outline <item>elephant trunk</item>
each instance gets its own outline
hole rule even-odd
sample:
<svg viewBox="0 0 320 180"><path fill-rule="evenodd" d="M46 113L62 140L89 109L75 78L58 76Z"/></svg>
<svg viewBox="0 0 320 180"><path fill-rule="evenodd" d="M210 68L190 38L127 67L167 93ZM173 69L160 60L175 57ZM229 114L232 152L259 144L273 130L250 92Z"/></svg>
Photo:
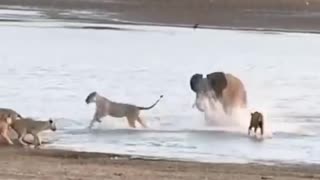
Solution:
<svg viewBox="0 0 320 180"><path fill-rule="evenodd" d="M205 111L214 107L214 103L215 103L213 99L211 99L209 95L205 93L197 93L194 105L200 112L205 112Z"/></svg>

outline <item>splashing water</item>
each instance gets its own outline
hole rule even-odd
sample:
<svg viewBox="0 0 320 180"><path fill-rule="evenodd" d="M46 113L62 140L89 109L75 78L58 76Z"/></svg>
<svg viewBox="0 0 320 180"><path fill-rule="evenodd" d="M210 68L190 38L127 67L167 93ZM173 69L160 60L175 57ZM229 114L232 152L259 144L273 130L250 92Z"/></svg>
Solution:
<svg viewBox="0 0 320 180"><path fill-rule="evenodd" d="M221 102L207 96L203 95L199 95L199 97L196 101L197 106L204 114L204 119L205 121L207 126L221 127L226 130L231 130L243 133L247 133L251 117L249 109L245 108L234 108L232 109L230 114L225 113ZM263 111L259 110L264 116L265 124L265 137L270 137L272 134L269 124L268 122L267 124L267 119L266 112L261 112Z"/></svg>

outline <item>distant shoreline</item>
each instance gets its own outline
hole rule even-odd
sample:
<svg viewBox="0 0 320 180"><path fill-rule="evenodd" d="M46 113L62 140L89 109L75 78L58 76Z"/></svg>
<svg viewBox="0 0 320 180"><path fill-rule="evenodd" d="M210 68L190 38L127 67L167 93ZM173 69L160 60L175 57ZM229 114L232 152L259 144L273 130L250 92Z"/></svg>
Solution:
<svg viewBox="0 0 320 180"><path fill-rule="evenodd" d="M262 0L258 2L254 2L250 0L203 0L199 1L195 0L186 0L182 3L178 0L162 1L150 0L146 1L142 0L127 0L111 1L85 0L81 1L77 0L3 0L0 4L0 8L35 8L42 11L44 17L50 19L54 19L77 22L85 22L109 24L125 24L148 25L179 27L188 27L192 28L195 24L199 24L198 28L220 29L271 32L320 33L320 2L316 0Z"/></svg>

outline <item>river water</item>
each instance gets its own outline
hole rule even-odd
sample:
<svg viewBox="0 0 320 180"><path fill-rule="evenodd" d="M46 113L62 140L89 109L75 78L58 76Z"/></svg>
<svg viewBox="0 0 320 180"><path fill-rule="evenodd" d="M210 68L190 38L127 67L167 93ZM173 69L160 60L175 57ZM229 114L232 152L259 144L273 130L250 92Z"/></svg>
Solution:
<svg viewBox="0 0 320 180"><path fill-rule="evenodd" d="M246 32L242 31L193 29L150 26L112 25L120 30L82 28L91 24L52 21L46 22L14 22L6 21L0 23L0 90L0 106L13 108L23 115L41 119L53 118L57 122L58 132L46 134L51 143L45 147L83 151L117 153L210 162L270 162L277 161L291 163L303 162L310 163L320 163L319 151L320 143L320 111L318 107L320 103L320 74L317 70L320 66L319 56L320 36L315 34ZM270 124L269 131L273 134L261 141L247 136L245 131L234 131L230 129L206 126L202 114L191 107L195 97L189 86L189 79L193 73L210 73L216 71L224 71L234 74L244 82L248 93L249 110L262 110L266 115L266 121ZM86 129L94 113L95 106L85 104L85 98L91 91L96 91L114 101L136 104L142 106L151 105L162 93L164 97L154 109L140 113L150 128L129 129L125 119L107 117L91 131ZM249 123L248 119L244 118L243 123Z"/></svg>

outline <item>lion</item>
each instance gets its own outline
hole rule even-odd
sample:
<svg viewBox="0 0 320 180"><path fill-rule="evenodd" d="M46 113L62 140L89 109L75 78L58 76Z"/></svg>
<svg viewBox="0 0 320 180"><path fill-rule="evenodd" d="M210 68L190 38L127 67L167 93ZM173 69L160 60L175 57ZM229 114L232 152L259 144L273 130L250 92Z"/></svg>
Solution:
<svg viewBox="0 0 320 180"><path fill-rule="evenodd" d="M9 145L13 145L14 144L10 138L9 139L8 133L10 125L18 119L23 117L15 111L11 109L4 108L0 108L0 133L2 137L6 140Z"/></svg>
<svg viewBox="0 0 320 180"><path fill-rule="evenodd" d="M89 125L88 128L91 129L94 123L97 122L101 123L101 118L108 116L119 118L124 117L126 117L130 127L132 128L136 128L135 122L138 121L145 129L148 126L144 123L139 115L141 110L147 110L151 109L156 106L159 101L163 98L162 94L157 101L155 103L148 107L141 107L136 105L117 102L112 101L101 95L100 95L96 92L92 92L86 97L85 101L87 104L94 103L96 104L96 110L94 114L94 116Z"/></svg>
<svg viewBox="0 0 320 180"><path fill-rule="evenodd" d="M255 113L251 113L251 119L250 124L248 130L248 135L250 135L251 129L254 128L254 132L256 133L257 129L260 128L260 132L262 136L264 133L264 119L263 114L257 111L253 112Z"/></svg>
<svg viewBox="0 0 320 180"><path fill-rule="evenodd" d="M37 135L42 131L49 130L56 131L56 126L53 120L51 119L50 119L46 121L38 121L31 118L22 118L22 119L15 121L11 124L12 129L18 134L18 140L20 144L24 146L29 146L27 145L29 144L25 143L24 138L27 134L31 134L34 138L33 144L34 144L36 149L38 147L41 145L41 141L39 136Z"/></svg>

